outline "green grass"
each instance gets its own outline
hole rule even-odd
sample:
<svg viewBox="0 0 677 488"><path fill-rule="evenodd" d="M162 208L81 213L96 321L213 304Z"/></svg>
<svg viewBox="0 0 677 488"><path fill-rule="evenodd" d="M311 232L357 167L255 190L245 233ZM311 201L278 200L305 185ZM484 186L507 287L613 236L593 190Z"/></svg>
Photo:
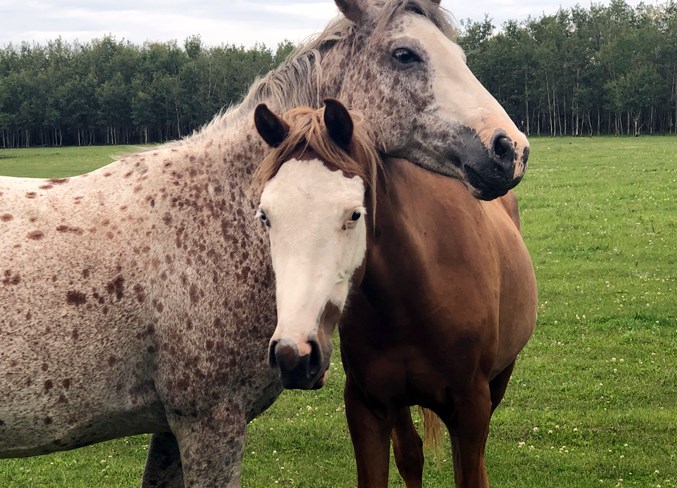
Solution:
<svg viewBox="0 0 677 488"><path fill-rule="evenodd" d="M539 284L540 313L536 333L521 355L503 404L494 415L487 450L487 463L492 487L580 488L593 487L677 487L677 139L673 137L644 137L640 138L532 139L531 169L518 189L524 235L535 265ZM354 462L344 417L341 367L336 354L328 387L316 392L285 392L272 408L250 424L243 471L243 487L348 487L356 485ZM21 460L0 460L0 486L18 487L41 486L136 486L140 480L146 449L146 435L59 454ZM77 173L107 161L109 155L127 152L131 148L100 148L0 151L0 173L27 176L61 176ZM452 486L453 474L447 450L426 460L425 487ZM393 467L390 486L403 487Z"/></svg>
<svg viewBox="0 0 677 488"><path fill-rule="evenodd" d="M99 146L77 147L48 148L14 149L0 149L0 175L27 177L54 178L73 176L91 171L126 154L144 149L140 146L121 146Z"/></svg>

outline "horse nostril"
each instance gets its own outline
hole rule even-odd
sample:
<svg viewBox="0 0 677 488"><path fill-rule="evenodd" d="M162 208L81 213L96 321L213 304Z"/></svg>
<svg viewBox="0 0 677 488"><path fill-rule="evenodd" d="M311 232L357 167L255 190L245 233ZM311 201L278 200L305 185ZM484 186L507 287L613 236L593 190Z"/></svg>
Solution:
<svg viewBox="0 0 677 488"><path fill-rule="evenodd" d="M522 158L522 162L524 166L524 167L525 172L528 165L528 161L530 150L529 146L526 146L524 149Z"/></svg>
<svg viewBox="0 0 677 488"><path fill-rule="evenodd" d="M309 343L311 347L310 357L308 365L308 372L310 377L314 376L319 373L322 366L322 355L321 348L319 344L316 340L310 340Z"/></svg>
<svg viewBox="0 0 677 488"><path fill-rule="evenodd" d="M298 348L295 342L289 339L283 339L273 344L271 342L271 348L269 352L269 362L273 368L277 367L281 371L292 371L298 364L300 360Z"/></svg>
<svg viewBox="0 0 677 488"><path fill-rule="evenodd" d="M270 367L274 369L277 368L277 363L275 353L275 349L278 342L279 341L273 340L271 340L269 344L268 355L268 362Z"/></svg>
<svg viewBox="0 0 677 488"><path fill-rule="evenodd" d="M515 152L512 141L506 136L502 135L495 137L492 147L494 153L497 158L503 161L512 163L515 156Z"/></svg>

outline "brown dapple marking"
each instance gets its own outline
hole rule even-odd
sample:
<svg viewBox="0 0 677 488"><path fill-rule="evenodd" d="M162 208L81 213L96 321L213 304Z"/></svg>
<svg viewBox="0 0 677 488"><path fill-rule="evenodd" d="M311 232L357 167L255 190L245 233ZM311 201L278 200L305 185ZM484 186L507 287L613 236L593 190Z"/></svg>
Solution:
<svg viewBox="0 0 677 488"><path fill-rule="evenodd" d="M323 386L331 352L331 332L340 320L341 351L347 378L345 389L346 413L356 455L359 487L387 487L390 441L392 437L397 466L408 487L421 487L423 464L421 441L412 423L409 405L420 405L438 414L451 434L456 487L488 487L483 455L491 416L504 395L517 355L531 336L536 321L537 297L534 270L520 234L516 199L512 193L491 202L476 200L462 182L429 172L406 161L390 159L381 166L368 135L340 103L329 99L324 110L296 108L279 118L263 105L256 110L256 125L265 142L274 147L256 172L256 183L262 190L258 214L268 229L276 281L278 322L270 343L269 360L287 387L314 388Z"/></svg>
<svg viewBox="0 0 677 488"><path fill-rule="evenodd" d="M353 107L364 109L372 120L389 121L374 131L384 152L409 158L440 173L463 178L477 195L486 199L501 194L519 182L525 170L528 143L503 111L468 71L459 48L448 39L453 30L437 3L426 0L393 1L337 0L346 15L331 23L321 35L301 48L286 63L255 84L240 105L219 116L198 133L179 142L128 157L92 173L68 179L39 180L0 177L0 389L6 397L0 406L0 457L41 454L141 432L154 432L144 478L144 485L238 486L246 422L265 409L281 391L281 383L264 362L275 316L268 244L263 232L248 220L256 207L247 194L255 162L263 158L264 148L253 130L252 112L261 101L280 111L301 105L320 106L324 96L349 98Z"/></svg>

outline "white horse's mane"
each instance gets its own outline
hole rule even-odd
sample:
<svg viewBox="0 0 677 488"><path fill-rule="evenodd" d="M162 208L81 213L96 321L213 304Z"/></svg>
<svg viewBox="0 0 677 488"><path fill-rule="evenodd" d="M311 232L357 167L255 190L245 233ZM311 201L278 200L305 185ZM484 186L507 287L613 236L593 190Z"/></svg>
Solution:
<svg viewBox="0 0 677 488"><path fill-rule="evenodd" d="M232 125L243 115L249 116L256 106L264 101L274 110L283 111L288 107L309 106L315 108L322 106L321 82L323 77L322 62L323 56L338 42L347 41L351 43L348 52L352 55L358 47L359 36L353 35L357 28L353 22L340 15L330 22L322 32L311 37L291 53L282 65L255 81L241 103L219 113L205 126L186 139L192 141L212 138L214 133ZM376 31L384 28L397 12L404 10L411 10L427 17L446 35L451 38L455 37L456 31L451 22L449 12L425 0L394 0L380 8L378 17L374 23Z"/></svg>

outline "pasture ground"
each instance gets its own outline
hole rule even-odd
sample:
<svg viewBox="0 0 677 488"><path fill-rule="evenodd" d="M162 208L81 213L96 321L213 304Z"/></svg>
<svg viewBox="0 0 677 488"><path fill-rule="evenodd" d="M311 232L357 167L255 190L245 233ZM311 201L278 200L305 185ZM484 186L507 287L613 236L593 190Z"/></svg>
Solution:
<svg viewBox="0 0 677 488"><path fill-rule="evenodd" d="M654 487L677 487L677 143L675 137L532 139L531 169L517 191L520 199L524 237L534 262L539 285L540 313L536 332L519 359L505 399L494 415L487 450L487 465L492 486L517 488ZM335 353L328 387L314 392L285 392L272 408L249 425L242 484L246 488L279 486L296 487L355 487L354 460L344 418L341 361ZM53 487L138 486L146 453L147 436L137 436L68 452L27 459L0 460L0 487ZM0 175L61 177L90 170L134 148L128 146L21 150L0 150ZM426 457L425 487L451 486L453 478L450 457L446 450ZM391 487L404 486L392 466Z"/></svg>

